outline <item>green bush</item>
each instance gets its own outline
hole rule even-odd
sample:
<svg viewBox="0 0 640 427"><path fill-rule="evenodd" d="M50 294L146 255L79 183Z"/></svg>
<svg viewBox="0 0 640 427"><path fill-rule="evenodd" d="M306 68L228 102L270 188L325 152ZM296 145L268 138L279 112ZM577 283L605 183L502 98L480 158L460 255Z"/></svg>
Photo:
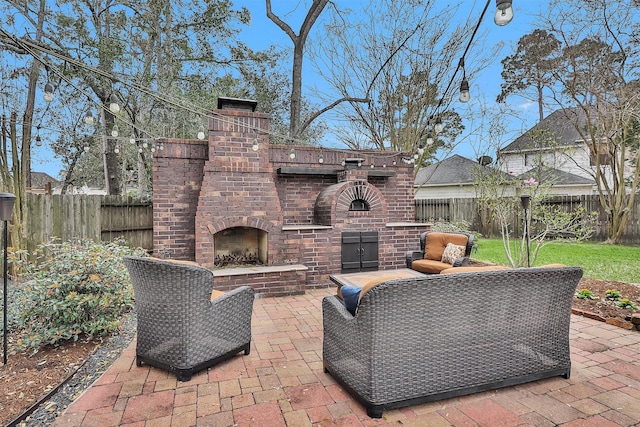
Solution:
<svg viewBox="0 0 640 427"><path fill-rule="evenodd" d="M17 342L18 348L32 348L36 350L44 344L55 344L84 335L90 337L106 335L118 331L122 315L133 307L133 293L127 270L122 261L124 255L146 255L143 249L131 249L120 242L106 243L81 240L70 242L53 241L38 248L35 252L36 261L25 268L27 280L19 286L24 286L21 303L23 308L20 314L20 337Z"/></svg>

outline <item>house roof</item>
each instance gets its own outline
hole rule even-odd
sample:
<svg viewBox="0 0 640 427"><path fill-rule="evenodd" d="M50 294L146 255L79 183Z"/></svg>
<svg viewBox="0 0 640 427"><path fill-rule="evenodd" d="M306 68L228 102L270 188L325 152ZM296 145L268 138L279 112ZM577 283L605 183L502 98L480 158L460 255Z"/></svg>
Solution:
<svg viewBox="0 0 640 427"><path fill-rule="evenodd" d="M459 155L454 155L441 161L425 167L419 170L414 180L414 186L449 185L473 184L477 176L474 172L474 168L476 168L480 165L474 161ZM504 175L509 177L514 178L505 173Z"/></svg>
<svg viewBox="0 0 640 427"><path fill-rule="evenodd" d="M578 108L565 108L567 109L556 110L526 132L517 138L510 144L498 151L498 155L510 153L517 153L525 151L535 151L553 149L561 146L565 147L583 143L582 137L576 129L576 124L580 127L586 126L586 117L583 110Z"/></svg>
<svg viewBox="0 0 640 427"><path fill-rule="evenodd" d="M518 179L526 180L532 177L537 181L543 183L550 180L555 185L561 185L565 186L572 185L591 185L596 184L594 180L573 174L554 168L546 168L535 168L523 173L518 176Z"/></svg>
<svg viewBox="0 0 640 427"><path fill-rule="evenodd" d="M32 188L44 188L46 183L52 183L53 186L58 183L58 181L46 173L42 172L33 172L32 170L31 174Z"/></svg>

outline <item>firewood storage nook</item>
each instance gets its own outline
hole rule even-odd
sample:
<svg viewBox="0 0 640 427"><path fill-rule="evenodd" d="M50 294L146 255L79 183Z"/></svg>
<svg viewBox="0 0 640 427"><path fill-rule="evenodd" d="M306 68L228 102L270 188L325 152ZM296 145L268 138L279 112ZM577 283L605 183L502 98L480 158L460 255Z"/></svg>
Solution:
<svg viewBox="0 0 640 427"><path fill-rule="evenodd" d="M341 272L343 256L341 249L343 233L358 232L377 233L377 269L403 268L405 252L414 248L417 236L430 226L414 222L413 164L406 162L409 153L345 150L293 145L272 145L268 143L269 115L255 112L256 101L220 98L217 109L210 113L208 140L161 139L164 149L155 151L153 161L154 253L157 257L190 260L214 270L216 289L227 290L246 284L265 295L287 295L303 293L307 288L330 286L329 274Z"/></svg>

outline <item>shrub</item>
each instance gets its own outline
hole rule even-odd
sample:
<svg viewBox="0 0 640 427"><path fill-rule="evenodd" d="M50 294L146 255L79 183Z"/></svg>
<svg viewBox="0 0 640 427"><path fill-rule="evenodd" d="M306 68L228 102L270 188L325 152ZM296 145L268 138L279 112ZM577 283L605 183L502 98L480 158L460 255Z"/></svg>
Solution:
<svg viewBox="0 0 640 427"><path fill-rule="evenodd" d="M106 243L82 240L72 242L53 241L38 248L34 254L37 261L26 268L27 280L22 284L24 291L22 298L21 331L17 344L19 348L32 348L36 350L43 344L58 344L63 341L71 339L77 340L80 335L92 336L102 336L118 331L121 316L133 307L133 293L127 270L122 261L124 255L146 255L143 249L131 249L120 242Z"/></svg>

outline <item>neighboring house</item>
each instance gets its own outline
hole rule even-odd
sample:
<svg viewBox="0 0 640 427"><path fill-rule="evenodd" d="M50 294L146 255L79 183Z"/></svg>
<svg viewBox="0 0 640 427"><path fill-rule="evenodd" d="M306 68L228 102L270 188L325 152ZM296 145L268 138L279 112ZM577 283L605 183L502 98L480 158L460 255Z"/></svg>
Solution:
<svg viewBox="0 0 640 427"><path fill-rule="evenodd" d="M526 179L533 177L538 181L553 180L553 185L551 193L559 195L579 195L595 193L594 166L597 162L590 153L589 147L585 143L576 129L576 123L580 126L586 126L586 119L582 110L575 108L555 111L515 140L510 144L498 151L499 164L502 171L521 178ZM606 165L608 159L606 155L600 154L600 165ZM608 166L604 166L605 174L610 172Z"/></svg>
<svg viewBox="0 0 640 427"><path fill-rule="evenodd" d="M421 199L454 198L472 198L476 197L476 189L474 185L477 174L477 168L480 167L479 163L459 155L453 155L453 156L431 165L425 167L419 170L414 180L414 199ZM506 180L511 177L505 176Z"/></svg>
<svg viewBox="0 0 640 427"><path fill-rule="evenodd" d="M37 193L50 193L54 191L54 189L59 183L57 180L46 173L42 172L35 172L31 171L31 186L29 189L30 192Z"/></svg>

